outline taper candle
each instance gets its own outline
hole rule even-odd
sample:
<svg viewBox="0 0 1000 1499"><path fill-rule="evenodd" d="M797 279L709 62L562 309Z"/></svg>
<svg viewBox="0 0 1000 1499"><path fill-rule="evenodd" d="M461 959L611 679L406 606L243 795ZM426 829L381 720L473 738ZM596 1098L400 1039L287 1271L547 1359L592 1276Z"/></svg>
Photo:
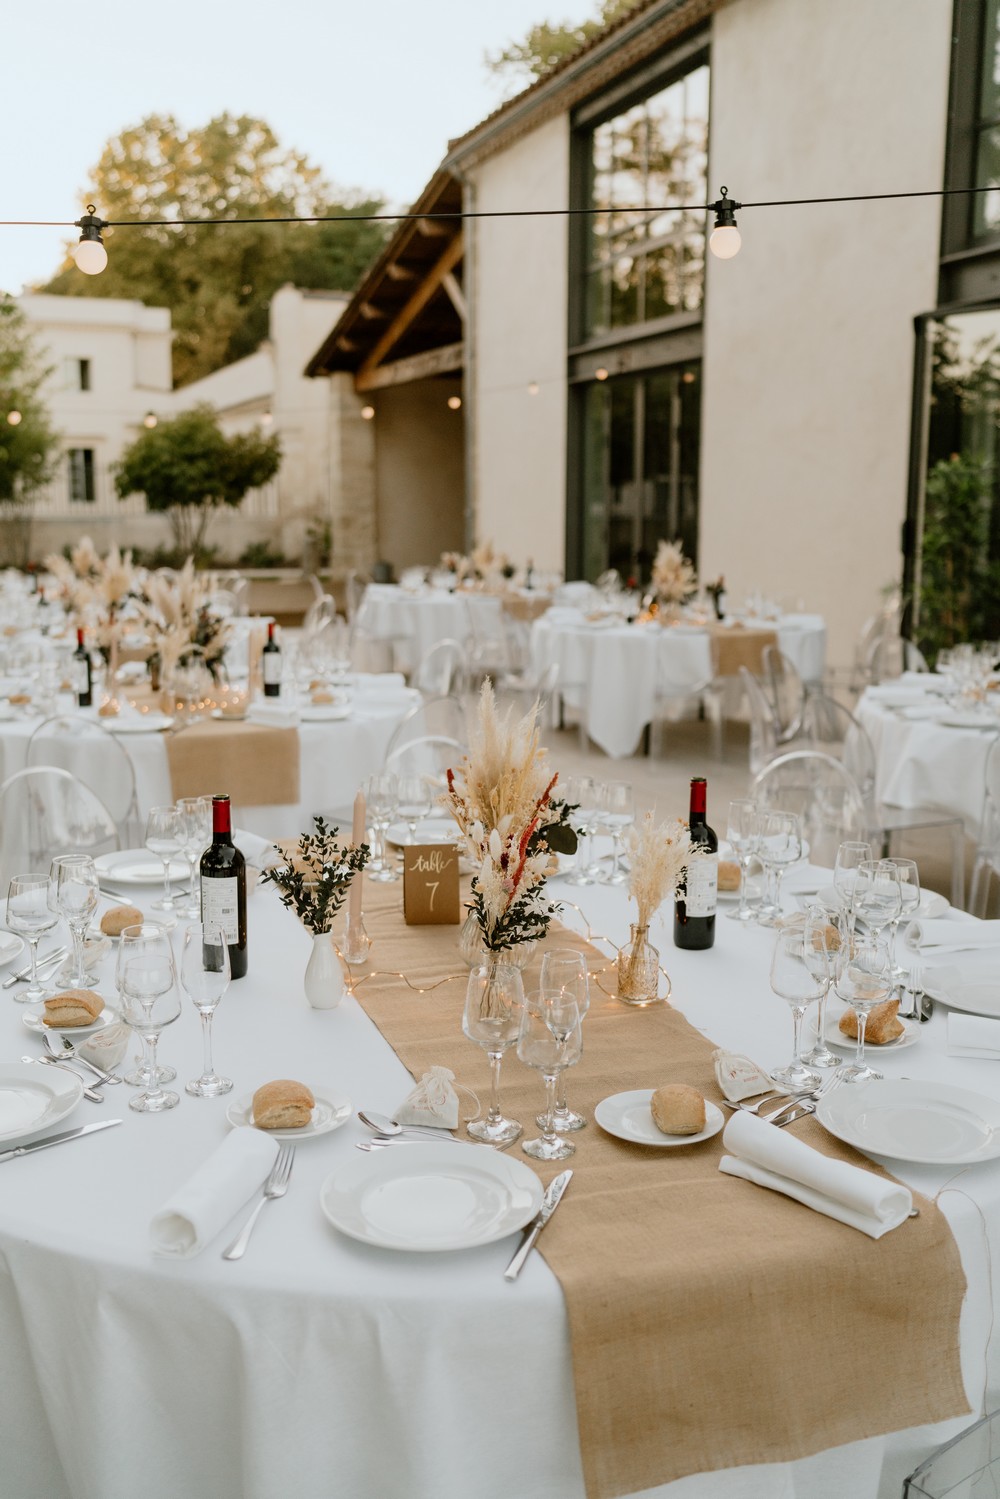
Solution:
<svg viewBox="0 0 1000 1499"><path fill-rule="evenodd" d="M358 790L354 802L352 841L355 846L360 846L365 840L366 803L363 791ZM362 891L363 871L359 871L352 881L348 899L348 914L350 923L361 918L362 911Z"/></svg>

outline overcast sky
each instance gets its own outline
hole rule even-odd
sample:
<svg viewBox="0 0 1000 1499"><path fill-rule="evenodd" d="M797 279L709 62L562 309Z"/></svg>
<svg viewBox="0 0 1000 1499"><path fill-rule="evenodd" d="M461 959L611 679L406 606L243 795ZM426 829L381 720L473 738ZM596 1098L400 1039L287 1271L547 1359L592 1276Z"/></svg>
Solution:
<svg viewBox="0 0 1000 1499"><path fill-rule="evenodd" d="M444 154L448 139L464 132L502 101L502 86L486 72L482 55L520 37L537 20L582 19L597 8L590 0L296 0L240 0L172 0L169 5L122 4L122 0L26 0L4 7L1 45L5 63L0 118L4 148L0 184L0 220L74 220L81 212L79 197L108 137L151 113L173 113L186 128L202 124L221 111L252 114L269 122L282 145L303 151L339 187L375 190L402 207L417 195ZM14 292L55 272L68 230L0 226L0 288Z"/></svg>

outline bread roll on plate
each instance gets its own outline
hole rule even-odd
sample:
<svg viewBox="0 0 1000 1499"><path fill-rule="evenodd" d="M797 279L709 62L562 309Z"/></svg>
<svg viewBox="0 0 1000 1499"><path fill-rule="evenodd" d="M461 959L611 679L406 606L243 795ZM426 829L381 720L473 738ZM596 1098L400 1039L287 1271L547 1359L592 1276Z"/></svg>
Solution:
<svg viewBox="0 0 1000 1499"><path fill-rule="evenodd" d="M118 905L110 908L102 917L100 923L100 930L107 935L117 938L127 926L140 925L145 921L141 910L132 905Z"/></svg>
<svg viewBox="0 0 1000 1499"><path fill-rule="evenodd" d="M44 1002L42 1020L45 1025L60 1028L90 1025L102 1014L105 1007L102 997L93 991L80 988L71 988L53 996Z"/></svg>
<svg viewBox="0 0 1000 1499"><path fill-rule="evenodd" d="M257 1089L252 1099L252 1122L258 1128L268 1130L302 1128L310 1124L315 1103L314 1095L306 1085L294 1080L281 1079L269 1082Z"/></svg>
<svg viewBox="0 0 1000 1499"><path fill-rule="evenodd" d="M706 1126L705 1099L695 1088L681 1084L665 1085L655 1091L650 1101L650 1107L654 1123L662 1133L672 1135L684 1135L700 1133Z"/></svg>

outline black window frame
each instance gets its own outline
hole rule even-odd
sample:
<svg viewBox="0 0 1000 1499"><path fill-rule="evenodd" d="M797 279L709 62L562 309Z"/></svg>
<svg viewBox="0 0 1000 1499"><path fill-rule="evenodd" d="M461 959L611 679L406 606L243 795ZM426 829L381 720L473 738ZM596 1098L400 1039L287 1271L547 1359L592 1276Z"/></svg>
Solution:
<svg viewBox="0 0 1000 1499"><path fill-rule="evenodd" d="M95 450L91 447L72 447L67 450L69 504L96 504L96 473ZM78 477L82 479L82 486L78 484ZM78 492L81 487L83 492Z"/></svg>

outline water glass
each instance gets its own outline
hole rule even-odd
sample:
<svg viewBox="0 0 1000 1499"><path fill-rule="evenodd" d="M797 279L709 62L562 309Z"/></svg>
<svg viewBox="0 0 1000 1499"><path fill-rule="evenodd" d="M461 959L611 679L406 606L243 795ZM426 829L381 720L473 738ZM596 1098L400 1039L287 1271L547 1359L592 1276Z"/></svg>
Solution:
<svg viewBox="0 0 1000 1499"><path fill-rule="evenodd" d="M740 897L738 909L727 912L728 918L745 923L755 920L754 913L749 904L748 893L749 869L758 852L760 832L760 820L756 803L751 799L737 799L730 802L727 820L727 839L731 844L741 867Z"/></svg>
<svg viewBox="0 0 1000 1499"><path fill-rule="evenodd" d="M212 1020L217 1006L230 985L231 971L228 946L220 932L197 923L189 926L184 930L180 974L182 986L201 1016L203 1040L203 1070L200 1077L186 1084L186 1091L193 1096L212 1097L227 1093L233 1088L232 1080L219 1075L215 1070L212 1057Z"/></svg>
<svg viewBox="0 0 1000 1499"><path fill-rule="evenodd" d="M63 855L54 860L50 874L55 873L55 904L59 913L66 921L71 934L72 946L72 966L67 982L73 987L87 987L89 980L85 965L85 935L99 902L99 879L93 859L85 855Z"/></svg>
<svg viewBox="0 0 1000 1499"><path fill-rule="evenodd" d="M146 1048L146 1069L149 1081L140 1093L129 1100L129 1107L138 1112L161 1112L175 1107L179 1100L178 1093L165 1090L160 1086L156 1052L161 1030L180 1016L180 1006L173 955L168 934L160 928L137 926L124 929L120 941L117 971L123 1019L137 1031Z"/></svg>
<svg viewBox="0 0 1000 1499"><path fill-rule="evenodd" d="M398 784L396 776L391 774L370 775L365 784L365 794L367 810L375 835L375 854L365 871L367 877L379 882L390 882L398 879L399 875L388 859L386 844L386 833L398 809Z"/></svg>
<svg viewBox="0 0 1000 1499"><path fill-rule="evenodd" d="M761 810L759 816L758 856L768 873L769 891L758 912L759 925L770 927L779 926L781 919L781 881L784 869L797 862L801 855L801 839L799 819L795 814L781 811Z"/></svg>
<svg viewBox="0 0 1000 1499"><path fill-rule="evenodd" d="M801 1051L801 1022L809 1004L821 998L828 987L829 980L824 959L821 973L817 962L806 964L802 929L787 928L778 932L772 956L770 978L771 990L786 1001L793 1015L793 1059L787 1066L771 1073L774 1083L791 1093L808 1092L817 1089L823 1081L820 1074L806 1066Z"/></svg>
<svg viewBox="0 0 1000 1499"><path fill-rule="evenodd" d="M487 1052L491 1071L491 1099L486 1119L472 1122L466 1127L470 1138L486 1144L506 1145L519 1137L522 1126L517 1122L502 1115L499 1104L500 1068L504 1052L517 1042L524 993L520 970L509 962L501 962L488 955L487 962L470 973L463 1017L463 1033Z"/></svg>
<svg viewBox="0 0 1000 1499"><path fill-rule="evenodd" d="M145 846L162 860L164 875L164 893L161 899L152 903L152 909L170 912L175 911L175 903L171 895L170 876L171 857L181 850L183 839L181 816L173 805L152 808L147 819L145 838Z"/></svg>
<svg viewBox="0 0 1000 1499"><path fill-rule="evenodd" d="M43 999L45 992L37 976L37 949L41 936L56 925L59 916L49 905L49 880L47 875L39 873L27 873L14 876L9 882L6 906L6 923L9 930L24 937L29 944L31 969L27 990L13 994L18 1003L31 1003Z"/></svg>
<svg viewBox="0 0 1000 1499"><path fill-rule="evenodd" d="M842 1059L827 1046L825 1038L826 1001L833 977L836 960L841 944L840 932L830 922L828 914L819 907L811 907L803 927L803 959L806 965L823 986L817 1009L816 1024L816 1044L802 1059L810 1066L827 1069L840 1067Z"/></svg>
<svg viewBox="0 0 1000 1499"><path fill-rule="evenodd" d="M863 860L859 865L854 900L856 914L864 923L877 940L887 925L900 916L902 900L899 871L891 860Z"/></svg>
<svg viewBox="0 0 1000 1499"><path fill-rule="evenodd" d="M855 1082L881 1078L881 1074L868 1067L865 1058L865 1030L868 1015L873 1008L888 998L892 990L889 953L886 943L871 941L864 944L853 953L847 944L838 956L835 972L835 988L838 996L851 1006L855 1013L857 1024L857 1046L854 1063L841 1070L840 1077L844 1082Z"/></svg>
<svg viewBox="0 0 1000 1499"><path fill-rule="evenodd" d="M590 868L592 861L592 842L596 827L597 805L597 784L591 776L570 777L565 784L566 801L577 809L570 816L578 837L578 846L574 866L565 876L567 883L579 886L592 884L595 880Z"/></svg>
<svg viewBox="0 0 1000 1499"><path fill-rule="evenodd" d="M398 813L408 826L407 844L414 844L416 840L416 828L418 823L430 814L432 803L432 792L429 780L423 776L405 776L398 778Z"/></svg>
<svg viewBox="0 0 1000 1499"><path fill-rule="evenodd" d="M849 939L853 939L856 921L856 914L854 900L859 866L872 858L872 851L869 842L848 840L841 843L838 848L834 871L834 887L847 918L848 934Z"/></svg>
<svg viewBox="0 0 1000 1499"><path fill-rule="evenodd" d="M189 897L185 905L180 908L183 914L193 917L200 916L200 894L197 868L201 855L212 840L212 801L210 797L180 798L176 804L180 825L182 850L189 866Z"/></svg>
<svg viewBox="0 0 1000 1499"><path fill-rule="evenodd" d="M539 987L542 993L548 995L564 994L572 997L578 1007L581 1025L590 1007L589 979L586 958L582 952L568 947L555 947L543 953ZM587 1121L581 1113L569 1109L566 1096L566 1080L564 1070L560 1076L554 1119L555 1129L560 1133L585 1128ZM545 1115L536 1118L539 1127L544 1127Z"/></svg>
<svg viewBox="0 0 1000 1499"><path fill-rule="evenodd" d="M600 878L602 883L616 885L625 883L628 876L621 864L621 846L625 829L633 823L635 817L633 791L631 784L619 781L607 782L605 802L603 810L603 822L613 836L613 860L611 870Z"/></svg>
<svg viewBox="0 0 1000 1499"><path fill-rule="evenodd" d="M558 1136L555 1125L556 1090L559 1077L565 1070L579 1061L582 1049L582 1023L577 1003L566 990L533 993L525 1001L521 1010L516 1051L520 1060L541 1072L546 1086L546 1110L542 1120L541 1138L522 1142L522 1150L532 1158L544 1161L559 1161L575 1153L575 1144Z"/></svg>
<svg viewBox="0 0 1000 1499"><path fill-rule="evenodd" d="M909 922L916 916L921 900L921 892L918 868L915 861L907 859L891 859L884 861L896 869L898 875L900 896L900 910L890 923L890 956L894 983L900 987L907 971L897 962L896 955L898 928L903 921Z"/></svg>
<svg viewBox="0 0 1000 1499"><path fill-rule="evenodd" d="M169 925L153 922L147 922L124 928L118 943L115 978L119 996L119 1003L122 1008L123 968L125 957L140 941L162 936L169 946ZM150 1071L147 1051L144 1046L132 1071L123 1075L123 1080L132 1086L148 1089L176 1079L176 1069L157 1060L154 1073Z"/></svg>

